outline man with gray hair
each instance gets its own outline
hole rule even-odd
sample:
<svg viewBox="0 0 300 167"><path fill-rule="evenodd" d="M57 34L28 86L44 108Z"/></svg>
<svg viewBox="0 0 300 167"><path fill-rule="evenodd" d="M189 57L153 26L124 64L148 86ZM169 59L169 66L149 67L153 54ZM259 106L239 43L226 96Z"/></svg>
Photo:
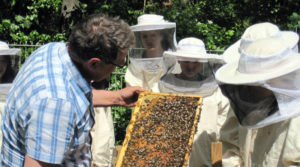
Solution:
<svg viewBox="0 0 300 167"><path fill-rule="evenodd" d="M103 15L98 14L87 17L73 27L68 43L57 42L44 45L35 51L26 61L23 65L14 81L12 88L8 94L2 123L3 141L2 150L0 160L0 166L54 166L58 165L65 166L91 166L91 142L90 131L94 123L94 118L93 103L98 106L109 106L113 105L130 106L134 105L138 94L145 89L137 87L129 87L122 90L113 92L102 90L93 91L95 98L93 101L91 83L92 81L100 81L106 78L115 70L116 66L124 66L128 50L134 43L134 36L128 24L118 18L113 18Z"/></svg>

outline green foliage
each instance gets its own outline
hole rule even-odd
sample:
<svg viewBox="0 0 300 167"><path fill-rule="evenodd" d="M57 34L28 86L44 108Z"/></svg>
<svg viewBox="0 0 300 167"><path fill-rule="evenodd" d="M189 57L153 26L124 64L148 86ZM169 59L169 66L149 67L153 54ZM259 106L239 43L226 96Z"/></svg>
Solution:
<svg viewBox="0 0 300 167"><path fill-rule="evenodd" d="M289 21L290 21L287 25L289 29L296 31L298 30L299 33L300 25L300 11L299 13L293 12L291 16L289 17Z"/></svg>
<svg viewBox="0 0 300 167"><path fill-rule="evenodd" d="M203 40L204 39L206 42L206 48L213 50L219 50L224 49L225 45L223 44L227 44L230 43L235 31L233 30L226 30L226 28L224 27L220 27L219 25L211 23L207 24L200 23L196 25L199 35L201 34Z"/></svg>
<svg viewBox="0 0 300 167"><path fill-rule="evenodd" d="M224 49L231 43L237 39L239 34L237 30L239 30L241 26L240 19L233 19L236 15L234 8L235 4L224 1L212 1L214 0L206 1L188 1L184 4L183 0L173 0L172 9L168 6L164 6L160 7L159 12L166 17L166 19L177 23L177 31L176 33L178 42L181 38L190 37L196 37L201 39L205 42L207 49L220 50ZM228 6L225 8L219 6ZM231 25L230 22L234 22ZM235 20L235 22L232 21Z"/></svg>
<svg viewBox="0 0 300 167"><path fill-rule="evenodd" d="M108 90L115 91L115 90L119 90L125 87L126 86L124 80L125 82L125 77L124 75L127 69L127 67L125 66L122 68L115 68L117 69L113 72L113 76L112 74L110 78L110 83L111 83Z"/></svg>
<svg viewBox="0 0 300 167"><path fill-rule="evenodd" d="M114 127L115 133L115 137L116 145L121 145L124 138L126 134L126 129L129 123L131 116L131 110L130 108L120 107L112 107L112 112L114 123L115 121Z"/></svg>
<svg viewBox="0 0 300 167"><path fill-rule="evenodd" d="M21 47L21 57L20 64L21 62L20 67L22 63L25 62L26 58L40 46L38 45L35 46Z"/></svg>
<svg viewBox="0 0 300 167"><path fill-rule="evenodd" d="M1 7L4 12L0 14L2 22L0 26L0 33L2 38L11 43L26 44L40 44L45 43L50 41L61 40L66 40L65 34L66 30L58 31L60 30L59 23L57 19L61 18L60 14L60 10L61 0L48 0L30 1L26 0L24 1L16 1L8 2ZM8 10L11 15L8 15Z"/></svg>

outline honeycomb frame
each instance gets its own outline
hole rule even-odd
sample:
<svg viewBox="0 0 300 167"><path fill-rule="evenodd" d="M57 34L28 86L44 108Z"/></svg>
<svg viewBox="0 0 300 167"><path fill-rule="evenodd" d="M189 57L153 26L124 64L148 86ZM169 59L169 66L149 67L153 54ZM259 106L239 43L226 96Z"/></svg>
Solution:
<svg viewBox="0 0 300 167"><path fill-rule="evenodd" d="M139 96L136 106L132 115L122 147L117 160L116 167L127 166L157 166L160 162L159 166L187 166L188 159L199 119L201 111L201 107L203 99L201 96L191 95L170 94L164 93L143 92ZM164 113L168 118L174 119L178 116L177 121L181 123L179 127L184 127L190 131L184 133L183 140L181 140L180 133L175 135L170 132L165 136L166 132L172 131L171 127L176 125L176 122L169 124L166 127L164 121L158 121L154 119L157 116L150 115L156 112ZM177 139L173 141L178 144L182 141L186 142L186 147L179 150L180 154L172 155L178 152L179 147L177 147L161 140L155 140L156 139L165 138L165 141L169 141L171 139ZM188 111L194 114L192 117L187 111L184 116L184 111L191 110L187 107L192 107L193 111ZM158 111L157 107L162 107L158 105L164 105L170 108L166 107ZM187 120L180 121L181 118L185 119L185 118L190 119L188 123ZM179 107L178 111L171 110L176 107ZM180 108L181 102L186 104ZM177 114L169 114L169 113L177 112ZM152 149L158 152L151 152ZM154 122L153 126L149 122ZM164 109L168 109L168 111L164 111ZM148 118L148 122L144 121ZM157 127L153 129L150 127ZM145 131L150 133L144 133ZM149 139L155 139L153 141ZM150 136L146 134L151 134Z"/></svg>

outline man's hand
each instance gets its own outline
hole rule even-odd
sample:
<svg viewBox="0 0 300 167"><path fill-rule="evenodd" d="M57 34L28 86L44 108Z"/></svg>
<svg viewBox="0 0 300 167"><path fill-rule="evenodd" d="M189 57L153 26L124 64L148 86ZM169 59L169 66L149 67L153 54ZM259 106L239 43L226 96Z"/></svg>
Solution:
<svg viewBox="0 0 300 167"><path fill-rule="evenodd" d="M100 106L104 107L109 106L118 106L131 107L135 106L135 104L138 98L138 95L142 92L147 90L143 88L135 86L131 87L127 87L118 91L97 90L93 90L93 103L95 107L100 107Z"/></svg>
<svg viewBox="0 0 300 167"><path fill-rule="evenodd" d="M119 106L130 107L136 106L135 105L139 94L144 91L148 91L145 89L140 87L134 86L130 87L127 87L118 91L116 91L120 94L119 105Z"/></svg>

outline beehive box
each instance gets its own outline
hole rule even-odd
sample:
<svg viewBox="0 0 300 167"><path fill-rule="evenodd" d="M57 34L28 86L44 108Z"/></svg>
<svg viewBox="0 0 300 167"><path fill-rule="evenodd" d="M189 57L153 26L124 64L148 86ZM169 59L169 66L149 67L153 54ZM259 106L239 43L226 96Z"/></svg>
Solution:
<svg viewBox="0 0 300 167"><path fill-rule="evenodd" d="M140 94L140 95L129 125L117 162L116 167L122 167L147 166L151 167L176 166L186 166L193 141L193 137L196 130L199 118L202 101L202 97L198 96L180 95L160 93L153 93L148 92Z"/></svg>

